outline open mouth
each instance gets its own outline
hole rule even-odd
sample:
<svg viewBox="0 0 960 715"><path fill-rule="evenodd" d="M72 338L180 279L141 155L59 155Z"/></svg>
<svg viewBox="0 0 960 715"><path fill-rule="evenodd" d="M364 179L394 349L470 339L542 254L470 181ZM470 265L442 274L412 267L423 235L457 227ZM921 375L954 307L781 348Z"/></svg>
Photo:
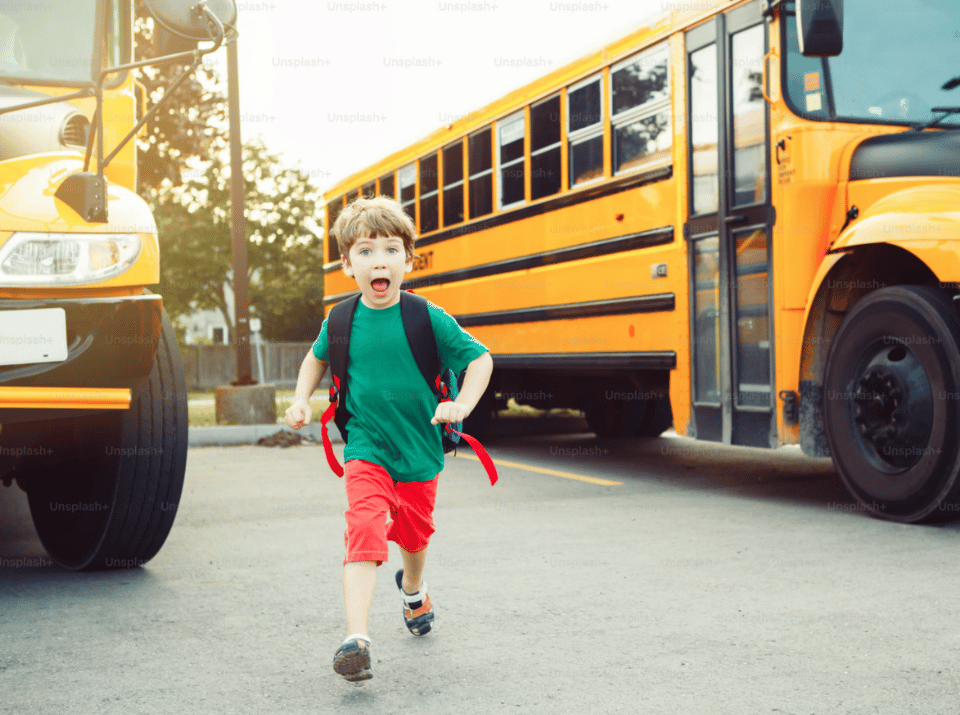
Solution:
<svg viewBox="0 0 960 715"><path fill-rule="evenodd" d="M378 278L371 281L371 286L376 296L383 296L387 293L390 283L389 279L383 278Z"/></svg>

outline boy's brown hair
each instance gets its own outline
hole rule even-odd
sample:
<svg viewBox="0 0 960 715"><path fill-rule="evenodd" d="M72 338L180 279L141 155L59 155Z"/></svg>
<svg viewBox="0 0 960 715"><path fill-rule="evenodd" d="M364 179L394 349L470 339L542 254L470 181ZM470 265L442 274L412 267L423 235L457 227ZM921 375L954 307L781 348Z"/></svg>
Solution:
<svg viewBox="0 0 960 715"><path fill-rule="evenodd" d="M344 208L331 229L331 234L336 238L341 256L348 258L350 249L355 242L362 238L372 238L396 236L402 239L407 261L418 256L414 252L414 245L417 237L414 223L395 199L380 196L375 198L358 198Z"/></svg>

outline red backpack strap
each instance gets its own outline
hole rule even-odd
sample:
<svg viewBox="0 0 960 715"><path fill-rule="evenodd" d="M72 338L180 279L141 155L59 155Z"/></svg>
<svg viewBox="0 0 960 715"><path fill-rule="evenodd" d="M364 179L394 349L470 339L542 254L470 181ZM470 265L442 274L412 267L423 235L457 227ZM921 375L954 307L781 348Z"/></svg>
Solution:
<svg viewBox="0 0 960 715"><path fill-rule="evenodd" d="M338 377L334 374L333 379L334 384L330 387L330 404L321 417L321 435L327 461L332 471L339 477L343 477L344 473L343 469L336 458L328 434L328 423L334 417L339 401L339 392L340 382Z"/></svg>
<svg viewBox="0 0 960 715"><path fill-rule="evenodd" d="M484 467L488 475L491 485L494 485L498 479L498 474L491 458L483 446L473 437L469 435L453 429L449 424L445 424L443 429L458 435L468 443L475 453Z"/></svg>

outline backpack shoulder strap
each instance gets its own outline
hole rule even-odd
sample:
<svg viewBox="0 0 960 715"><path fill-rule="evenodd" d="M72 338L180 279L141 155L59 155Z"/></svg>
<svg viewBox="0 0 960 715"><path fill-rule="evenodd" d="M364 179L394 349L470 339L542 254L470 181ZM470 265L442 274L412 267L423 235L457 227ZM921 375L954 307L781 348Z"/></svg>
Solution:
<svg viewBox="0 0 960 715"><path fill-rule="evenodd" d="M449 398L441 384L440 373L440 362L436 340L429 317L429 309L427 300L421 296L402 290L400 295L401 315L408 342L419 369L424 378L441 400ZM480 443L469 435L454 430L450 424L443 425L444 430L460 436L468 442L483 465L488 475L491 485L495 484L498 478L494 463Z"/></svg>
<svg viewBox="0 0 960 715"><path fill-rule="evenodd" d="M339 476L343 476L343 471L334 454L327 433L327 423L332 418L340 431L343 442L347 441L347 425L350 415L346 407L347 374L349 363L349 344L353 318L359 298L359 294L334 305L328 314L327 329L331 375L333 383L330 392L330 406L321 418L321 433L328 462L332 470Z"/></svg>
<svg viewBox="0 0 960 715"><path fill-rule="evenodd" d="M436 341L430 320L427 300L421 296L405 291L401 291L400 296L401 315L407 339L417 365L426 382L435 393L440 393L437 379L440 375L440 363Z"/></svg>

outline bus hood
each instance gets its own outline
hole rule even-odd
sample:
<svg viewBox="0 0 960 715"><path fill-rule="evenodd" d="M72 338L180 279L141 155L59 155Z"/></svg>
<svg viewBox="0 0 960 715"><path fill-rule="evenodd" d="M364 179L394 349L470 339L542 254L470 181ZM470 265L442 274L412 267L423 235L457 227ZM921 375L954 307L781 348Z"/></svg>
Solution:
<svg viewBox="0 0 960 715"><path fill-rule="evenodd" d="M76 152L56 152L0 161L0 232L13 231L98 233L128 233L157 234L156 224L147 204L135 193L118 185L108 184L107 193L109 223L89 224L69 206L54 195L59 186L68 175L82 170L83 164L81 157Z"/></svg>

